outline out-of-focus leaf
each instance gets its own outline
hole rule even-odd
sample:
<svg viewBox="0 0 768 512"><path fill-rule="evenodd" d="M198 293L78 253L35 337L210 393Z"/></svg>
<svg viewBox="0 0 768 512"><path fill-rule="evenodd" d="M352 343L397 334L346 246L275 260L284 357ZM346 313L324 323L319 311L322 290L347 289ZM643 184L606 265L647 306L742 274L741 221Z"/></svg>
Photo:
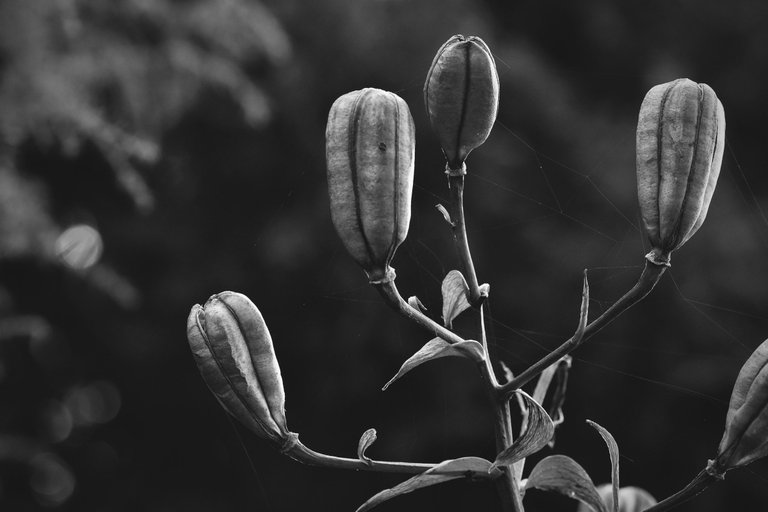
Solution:
<svg viewBox="0 0 768 512"><path fill-rule="evenodd" d="M365 431L362 435L359 441L357 451L359 459L367 463L371 463L371 459L365 455L365 451L376 441L377 437L377 433L375 429L372 428Z"/></svg>
<svg viewBox="0 0 768 512"><path fill-rule="evenodd" d="M608 448L610 456L612 471L612 486L613 504L612 508L613 512L618 512L619 508L619 451L618 446L615 440L608 430L595 422L590 420L586 420L589 425L597 430L605 442Z"/></svg>
<svg viewBox="0 0 768 512"><path fill-rule="evenodd" d="M434 338L428 342L417 352L406 361L403 364L397 373L390 381L386 383L382 389L384 391L394 382L414 368L426 362L443 357L456 356L468 358L480 363L484 358L484 350L481 344L473 340L464 341L456 344L451 344L440 338Z"/></svg>
<svg viewBox="0 0 768 512"><path fill-rule="evenodd" d="M445 277L442 284L443 307L442 314L445 326L451 329L453 320L461 313L471 307L468 298L468 293L469 289L465 279L459 270L452 270Z"/></svg>
<svg viewBox="0 0 768 512"><path fill-rule="evenodd" d="M406 481L392 488L382 491L375 495L358 508L356 512L363 512L395 497L406 494L418 489L457 479L470 477L475 473L491 472L491 463L487 460L476 457L463 457L442 462L433 468Z"/></svg>
<svg viewBox="0 0 768 512"><path fill-rule="evenodd" d="M424 312L428 309L426 307L417 296L411 296L407 301L410 306L419 311Z"/></svg>
<svg viewBox="0 0 768 512"><path fill-rule="evenodd" d="M629 486L619 489L618 512L641 512L656 504L657 500L649 493L641 488ZM610 507L613 497L612 484L603 484L597 487L597 491L607 508ZM580 503L577 512L590 512L591 508L584 503Z"/></svg>
<svg viewBox="0 0 768 512"><path fill-rule="evenodd" d="M526 403L528 412L528 426L525 432L513 442L513 444L499 454L491 467L495 468L505 465L510 465L538 451L546 445L554 433L554 425L545 410L531 397L522 390L518 390L517 393L521 394Z"/></svg>
<svg viewBox="0 0 768 512"><path fill-rule="evenodd" d="M573 499L577 499L590 506L594 512L608 512L591 479L584 469L571 458L563 455L552 455L543 459L532 469L525 486L526 490L533 488L546 491L555 491Z"/></svg>

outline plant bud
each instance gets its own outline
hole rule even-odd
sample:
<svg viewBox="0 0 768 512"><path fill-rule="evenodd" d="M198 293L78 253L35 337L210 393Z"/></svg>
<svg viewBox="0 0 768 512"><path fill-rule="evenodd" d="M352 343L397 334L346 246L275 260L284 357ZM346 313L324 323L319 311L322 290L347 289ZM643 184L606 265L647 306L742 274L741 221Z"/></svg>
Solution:
<svg viewBox="0 0 768 512"><path fill-rule="evenodd" d="M187 333L189 344L204 381L225 410L260 437L282 445L289 435L284 411L285 395L279 366L275 354L271 337L263 318L256 306L243 294L226 291L210 297L203 307L196 305L192 308L187 324Z"/></svg>
<svg viewBox="0 0 768 512"><path fill-rule="evenodd" d="M715 473L721 474L730 469L746 465L768 454L768 339L756 349L743 366L736 380L731 396L724 434L718 449L718 454L713 464Z"/></svg>
<svg viewBox="0 0 768 512"><path fill-rule="evenodd" d="M465 173L464 162L470 152L482 144L490 133L497 115L499 94L499 80L494 60L489 48L479 37L454 35L438 51L429 70L424 88L425 105L432 127L436 133L446 158L449 173L460 175Z"/></svg>
<svg viewBox="0 0 768 512"><path fill-rule="evenodd" d="M368 275L372 283L384 282L395 278L390 264L396 250L406 237L409 226L415 151L414 125L407 103L394 93L372 88L367 88L345 94L336 100L330 110L326 132L326 154L331 212L334 225L347 250Z"/></svg>
<svg viewBox="0 0 768 512"><path fill-rule="evenodd" d="M636 156L639 202L644 228L653 248L647 257L652 263L669 266L670 253L683 245L699 228L705 219L720 171L725 142L725 119L723 107L713 90L707 84L699 84L687 79L678 79L652 88L645 96L639 114L636 143Z"/></svg>

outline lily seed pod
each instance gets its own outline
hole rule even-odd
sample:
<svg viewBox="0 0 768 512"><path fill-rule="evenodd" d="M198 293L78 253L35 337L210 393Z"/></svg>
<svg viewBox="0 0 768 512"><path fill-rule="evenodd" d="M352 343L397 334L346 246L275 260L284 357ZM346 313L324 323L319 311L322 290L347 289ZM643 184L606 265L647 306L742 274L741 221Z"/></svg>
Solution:
<svg viewBox="0 0 768 512"><path fill-rule="evenodd" d="M768 455L768 339L757 348L745 363L739 373L732 392L726 419L725 431L719 446L717 457L710 465L716 474L721 474L728 470L745 465Z"/></svg>
<svg viewBox="0 0 768 512"><path fill-rule="evenodd" d="M271 337L261 314L254 304L243 294L226 291L209 298L204 306L196 305L192 308L187 324L187 334L190 347L202 376L211 391L226 411L259 436L281 445L289 438L284 409L285 396L280 369L275 354Z"/></svg>
<svg viewBox="0 0 768 512"><path fill-rule="evenodd" d="M424 97L427 113L432 127L437 135L447 161L447 173L460 176L465 173L465 160L470 152L485 142L490 133L497 115L499 96L499 80L494 59L487 45L477 36L453 35L438 51L429 70L424 88Z"/></svg>
<svg viewBox="0 0 768 512"><path fill-rule="evenodd" d="M652 247L646 258L657 265L669 265L670 253L684 244L700 227L706 216L720 171L725 143L725 119L723 107L712 88L705 84L699 84L687 79L678 79L652 88L645 97L640 109L637 129L636 154L638 195L643 225Z"/></svg>
<svg viewBox="0 0 768 512"><path fill-rule="evenodd" d="M405 100L393 93L371 87L345 94L336 100L330 110L326 132L326 155L331 212L334 225L347 250L367 274L372 283L381 283L394 279L394 272L390 264L396 250L406 237L409 226L414 167L415 139L413 120Z"/></svg>

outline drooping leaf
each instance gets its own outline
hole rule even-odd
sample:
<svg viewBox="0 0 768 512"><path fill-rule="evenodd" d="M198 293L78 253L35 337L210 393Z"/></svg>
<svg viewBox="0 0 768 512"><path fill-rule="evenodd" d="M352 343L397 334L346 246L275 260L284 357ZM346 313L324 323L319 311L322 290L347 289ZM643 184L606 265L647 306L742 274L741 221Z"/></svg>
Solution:
<svg viewBox="0 0 768 512"><path fill-rule="evenodd" d="M565 398L569 372L572 364L572 360L571 356L564 356L558 363L556 369L554 378L555 384L555 388L552 394L552 399L548 411L554 422L556 427L563 423L565 418L562 409Z"/></svg>
<svg viewBox="0 0 768 512"><path fill-rule="evenodd" d="M607 512L606 508L591 479L584 469L571 458L563 455L552 455L543 459L532 469L525 486L525 490L533 488L546 491L555 491L573 499L577 499L590 506L594 512Z"/></svg>
<svg viewBox="0 0 768 512"><path fill-rule="evenodd" d="M451 270L444 279L441 287L443 299L443 308L442 313L445 326L451 329L453 320L462 312L471 307L468 298L469 289L465 279L459 270Z"/></svg>
<svg viewBox="0 0 768 512"><path fill-rule="evenodd" d="M463 457L442 462L433 468L411 478L392 488L384 490L375 495L358 508L356 512L364 512L386 501L398 496L409 493L415 490L453 480L469 477L478 473L487 473L491 471L491 463L487 460L476 457Z"/></svg>
<svg viewBox="0 0 768 512"><path fill-rule="evenodd" d="M407 302L410 306L419 311L424 312L427 310L426 306L423 304L417 296L410 296Z"/></svg>
<svg viewBox="0 0 768 512"><path fill-rule="evenodd" d="M619 508L619 451L618 446L612 434L605 428L593 421L586 419L587 423L592 427L596 429L605 442L608 448L611 462L612 472L612 484L613 504L612 508L613 512L618 512Z"/></svg>
<svg viewBox="0 0 768 512"><path fill-rule="evenodd" d="M522 390L518 390L517 393L521 394L527 406L528 412L528 426L525 432L513 442L513 444L501 452L497 457L492 466L494 468L505 465L510 465L538 451L546 445L554 433L554 424L544 409L531 397Z"/></svg>
<svg viewBox="0 0 768 512"><path fill-rule="evenodd" d="M362 435L359 441L357 453L359 459L367 463L371 463L371 459L365 455L365 451L376 441L377 437L377 433L375 429L372 428L365 431Z"/></svg>
<svg viewBox="0 0 768 512"><path fill-rule="evenodd" d="M428 342L417 352L406 361L403 364L397 373L390 381L386 383L382 389L384 391L394 382L414 368L426 362L443 357L454 356L465 357L477 362L483 361L484 357L484 350L481 344L473 340L469 340L458 343L451 344L440 338L434 338Z"/></svg>
<svg viewBox="0 0 768 512"><path fill-rule="evenodd" d="M538 404L542 405L558 365L561 362L558 360L543 371L540 375L533 393L533 398Z"/></svg>
<svg viewBox="0 0 768 512"><path fill-rule="evenodd" d="M542 407L547 394L550 387L554 384L555 388L551 395L550 403L547 409L551 419L556 427L563 423L564 419L562 408L565 398L565 393L567 385L568 372L570 368L572 359L570 356L564 356L544 370L539 377L534 392L533 397ZM555 439L554 435L548 444L550 448L554 447ZM520 430L523 431L526 426L525 417Z"/></svg>

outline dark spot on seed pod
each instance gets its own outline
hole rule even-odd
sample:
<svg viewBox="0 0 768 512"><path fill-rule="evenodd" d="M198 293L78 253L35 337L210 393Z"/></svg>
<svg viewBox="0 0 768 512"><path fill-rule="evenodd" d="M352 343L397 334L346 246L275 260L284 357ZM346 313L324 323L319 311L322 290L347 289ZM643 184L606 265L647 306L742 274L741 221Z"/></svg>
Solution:
<svg viewBox="0 0 768 512"><path fill-rule="evenodd" d="M380 142L378 146L379 150L383 152L384 151L386 151L387 147L385 143L384 142Z"/></svg>

